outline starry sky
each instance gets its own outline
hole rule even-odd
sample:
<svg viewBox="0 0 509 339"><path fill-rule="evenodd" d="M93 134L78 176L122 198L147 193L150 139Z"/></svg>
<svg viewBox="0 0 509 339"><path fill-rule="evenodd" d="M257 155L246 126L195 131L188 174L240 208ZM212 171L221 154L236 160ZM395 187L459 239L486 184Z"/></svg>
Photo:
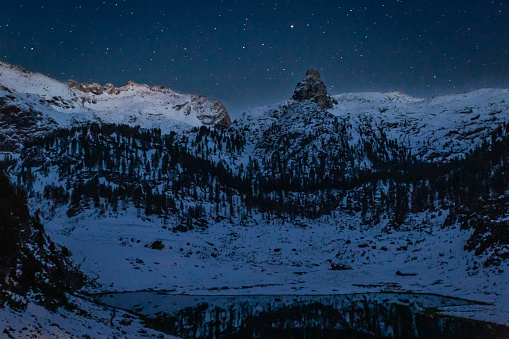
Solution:
<svg viewBox="0 0 509 339"><path fill-rule="evenodd" d="M249 107L277 102L291 97L296 84L310 67L319 70L330 94L361 91L401 91L414 96L432 96L466 91L486 87L509 87L509 0L488 1L470 0L455 1L447 0L344 0L271 1L125 0L50 0L3 0L0 4L0 60L48 75L61 81L72 79L82 82L112 83L119 87L130 81L168 87L180 92L201 94L216 98L223 102L232 116Z"/></svg>

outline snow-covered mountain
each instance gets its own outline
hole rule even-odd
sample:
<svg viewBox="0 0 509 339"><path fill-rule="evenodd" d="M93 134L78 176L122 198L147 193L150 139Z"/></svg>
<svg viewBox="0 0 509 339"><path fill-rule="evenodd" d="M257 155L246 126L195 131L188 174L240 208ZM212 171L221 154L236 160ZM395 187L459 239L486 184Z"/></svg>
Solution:
<svg viewBox="0 0 509 339"><path fill-rule="evenodd" d="M131 81L122 87L117 88L110 84L102 86L98 84L82 84L69 80L68 85L72 93L78 97L86 108L93 110L103 123L121 123L131 125L138 125L144 128L159 128L168 133L172 129L165 126L170 122L180 122L194 127L198 126L225 127L231 123L229 115L225 107L217 100L198 95L181 94L173 91L171 89L158 86L150 87L144 84L137 84Z"/></svg>
<svg viewBox="0 0 509 339"><path fill-rule="evenodd" d="M215 102L131 83L123 87L59 83L59 95L51 96L36 86L37 94L23 89L23 75L52 83L52 79L10 68L10 87L4 85L0 116L5 126L15 126L12 141L19 131L33 134L31 140L18 139L24 146L7 155L0 164L17 185L26 189L30 208L42 217L53 240L69 248L82 270L98 283L93 292L158 289L186 293L301 293L339 293L393 291L438 293L496 303L496 311L473 312L467 316L507 324L509 283L505 278L509 265L509 124L509 91L504 89L483 89L469 93L424 99L410 97L400 93L358 93L329 96L317 71L309 71L288 101L252 109L243 113L226 128L209 128L229 123L227 115L206 116L217 108ZM158 129L160 121L191 121L187 128ZM186 117L169 120L164 108Z"/></svg>
<svg viewBox="0 0 509 339"><path fill-rule="evenodd" d="M57 127L66 127L85 122L115 123L146 128L159 128L165 133L202 126L221 127L228 126L231 122L226 108L217 100L198 95L182 94L163 87L151 87L130 82L125 86L117 88L110 84L103 86L96 84L81 84L71 80L66 84L39 73L32 72L0 61L0 129L4 135L3 142L11 148L16 147L25 137L43 134Z"/></svg>
<svg viewBox="0 0 509 339"><path fill-rule="evenodd" d="M329 96L318 72L311 70L297 86L292 100L267 106L257 107L241 114L233 127L253 131L245 135L254 144L263 143L266 138L261 135L270 127L281 126L290 133L301 131L309 134L315 126L325 129L323 118L343 125L343 137L349 138L349 147L357 147L358 142L369 137L382 138L395 141L414 155L427 160L451 159L468 153L485 140L492 131L509 120L509 89L484 89L467 93L426 98L414 98L398 92L386 93L352 93ZM130 82L119 89L111 84L83 84L70 80L65 84L44 75L0 62L0 109L2 113L0 122L4 140L10 137L13 145L21 135L37 135L57 127L66 127L76 123L93 121L161 129L165 133L202 126L229 126L231 122L227 111L219 101L198 95L181 94L159 86L151 87ZM302 115L312 111L319 112L313 125ZM300 111L305 113L284 114L290 105L292 111ZM302 120L297 122L288 121L293 117ZM335 116L330 120L327 116Z"/></svg>
<svg viewBox="0 0 509 339"><path fill-rule="evenodd" d="M299 101L294 100L256 108L243 113L234 123L240 129L246 128L254 132L246 135L254 144L265 143L266 137L262 135L273 128L284 129L291 137L289 141L293 144L297 134L308 134L315 130L329 129L335 124L342 127L341 137L347 138L349 147L362 147L362 141L384 140L393 140L420 159L428 161L448 160L466 155L485 141L495 129L509 122L509 89L482 89L467 93L441 96L423 99L411 97L399 92L383 93L372 92L343 94L332 96L334 103L331 109L325 109L309 100ZM324 130L316 133L324 137ZM277 135L282 139L284 134Z"/></svg>
<svg viewBox="0 0 509 339"><path fill-rule="evenodd" d="M469 93L439 96L427 99L420 99L407 96L402 93L370 93L344 94L333 97L338 102L330 112L337 117L347 118L353 125L357 125L360 130L363 126L369 128L375 133L384 133L388 139L397 140L399 144L408 148L414 155L427 160L442 160L464 155L480 144L496 129L509 121L509 89L481 89Z"/></svg>

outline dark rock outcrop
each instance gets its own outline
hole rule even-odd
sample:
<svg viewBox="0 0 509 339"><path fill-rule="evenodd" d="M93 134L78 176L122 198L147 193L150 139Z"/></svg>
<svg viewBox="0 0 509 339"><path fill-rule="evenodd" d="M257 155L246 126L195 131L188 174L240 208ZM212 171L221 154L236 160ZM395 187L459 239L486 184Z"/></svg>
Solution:
<svg viewBox="0 0 509 339"><path fill-rule="evenodd" d="M7 304L15 308L24 308L26 301L15 296L29 296L38 303L53 311L58 307L68 305L67 296L85 283L84 276L73 267L69 259L70 253L66 248L62 248L52 242L46 234L38 216L31 216L27 204L26 193L13 187L4 173L0 168L0 300L0 305Z"/></svg>
<svg viewBox="0 0 509 339"><path fill-rule="evenodd" d="M32 107L39 107L31 99L18 94L14 94L3 97L0 96L0 152L16 152L21 149L23 143L37 137L50 132L56 128L57 124L53 119L46 117L40 112ZM18 105L18 99L25 98L24 105Z"/></svg>
<svg viewBox="0 0 509 339"><path fill-rule="evenodd" d="M298 83L296 87L292 98L297 101L301 101L308 100L312 101L316 103L320 106L324 108L331 108L333 103L333 99L328 95L325 85L321 79L319 72L313 69L309 69L307 72L305 77Z"/></svg>
<svg viewBox="0 0 509 339"><path fill-rule="evenodd" d="M115 87L110 83L103 86L99 84L95 83L92 84L80 83L73 80L67 80L67 84L70 89L76 89L82 92L88 93L92 93L96 95L100 95L104 93L111 94L118 94L120 93L119 89Z"/></svg>

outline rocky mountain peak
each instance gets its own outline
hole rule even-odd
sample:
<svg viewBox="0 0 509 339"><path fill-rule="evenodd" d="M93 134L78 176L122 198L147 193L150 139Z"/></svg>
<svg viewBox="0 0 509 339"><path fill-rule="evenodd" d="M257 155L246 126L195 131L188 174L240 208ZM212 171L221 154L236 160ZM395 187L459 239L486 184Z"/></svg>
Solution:
<svg viewBox="0 0 509 339"><path fill-rule="evenodd" d="M193 125L204 125L222 128L231 125L231 119L225 107L218 100L199 95L178 93L162 86L156 86L150 87L145 84L138 84L132 81L121 87L116 87L109 83L103 86L97 83L89 84L68 80L67 85L71 91L80 99L85 107L100 112L117 112L119 116L124 117L129 116L129 120L135 123L141 123L141 118L146 120L149 125L157 124L158 119L165 116ZM147 117L160 117L155 120L151 118L145 119ZM137 97L134 101L132 96Z"/></svg>
<svg viewBox="0 0 509 339"><path fill-rule="evenodd" d="M296 87L292 98L297 101L311 100L316 103L320 106L324 108L332 108L333 100L328 94L326 87L322 80L318 71L313 69L309 69L303 79L298 83Z"/></svg>
<svg viewBox="0 0 509 339"><path fill-rule="evenodd" d="M73 80L67 80L67 84L70 89L75 89L87 93L91 93L96 95L100 95L104 93L111 94L118 94L118 89L113 85L110 82L103 86L97 83L88 84L84 83L80 83Z"/></svg>

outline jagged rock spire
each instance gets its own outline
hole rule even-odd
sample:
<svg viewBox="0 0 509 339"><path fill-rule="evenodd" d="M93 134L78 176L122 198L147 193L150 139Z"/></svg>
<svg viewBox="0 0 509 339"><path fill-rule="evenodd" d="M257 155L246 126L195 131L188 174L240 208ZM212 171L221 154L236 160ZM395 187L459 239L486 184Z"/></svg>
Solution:
<svg viewBox="0 0 509 339"><path fill-rule="evenodd" d="M298 83L294 91L292 99L299 101L310 100L316 103L320 106L324 108L332 108L333 99L329 96L327 92L326 87L321 79L320 75L318 71L313 69L309 69L306 74L304 78Z"/></svg>

